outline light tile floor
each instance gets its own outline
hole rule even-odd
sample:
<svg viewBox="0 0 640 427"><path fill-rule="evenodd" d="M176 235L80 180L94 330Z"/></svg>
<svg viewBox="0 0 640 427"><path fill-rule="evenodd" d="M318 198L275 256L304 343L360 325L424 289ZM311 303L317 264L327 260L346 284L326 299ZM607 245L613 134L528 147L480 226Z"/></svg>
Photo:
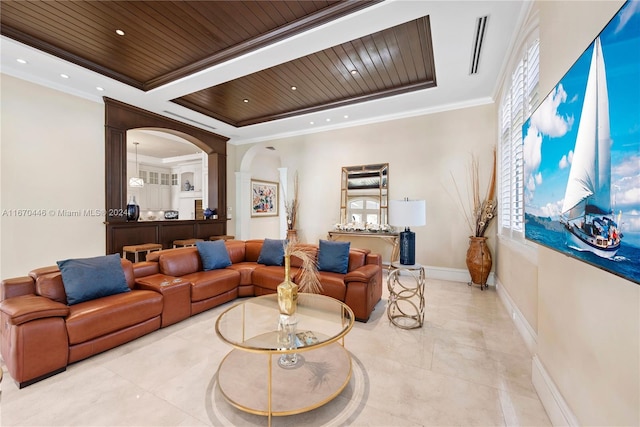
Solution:
<svg viewBox="0 0 640 427"><path fill-rule="evenodd" d="M321 407L303 414L273 418L272 426L472 426L549 426L550 422L531 383L531 357L493 287L485 291L460 283L427 279L425 324L422 329L405 330L392 326L386 316L387 290L383 295L368 323L357 322L344 343L353 356L353 374L349 385L336 399ZM0 398L0 426L221 426L266 426L268 418L244 413L229 405L220 394L216 384L217 367L230 348L215 335L214 326L217 316L232 302L68 367L65 372L20 390L5 371Z"/></svg>

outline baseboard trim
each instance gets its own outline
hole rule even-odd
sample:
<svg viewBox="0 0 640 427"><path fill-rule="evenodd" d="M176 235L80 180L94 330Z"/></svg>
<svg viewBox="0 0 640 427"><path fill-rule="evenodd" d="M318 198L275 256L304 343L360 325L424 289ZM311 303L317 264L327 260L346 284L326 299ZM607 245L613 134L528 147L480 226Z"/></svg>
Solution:
<svg viewBox="0 0 640 427"><path fill-rule="evenodd" d="M499 281L496 285L496 290L504 306L511 317L516 327L524 341L531 355L537 354L537 334L536 332L526 319L513 300L504 286Z"/></svg>
<svg viewBox="0 0 640 427"><path fill-rule="evenodd" d="M551 422L555 426L567 426L576 427L580 426L579 422L565 401L560 392L540 361L536 354L532 359L532 381L535 389L547 413Z"/></svg>
<svg viewBox="0 0 640 427"><path fill-rule="evenodd" d="M537 334L517 306L506 289L499 281L495 282L495 275L491 273L488 280L488 284L495 284L496 290L503 304L512 317L515 326L522 337L529 351L532 355L532 383L551 421L554 426L579 426L578 421L553 381L545 369L537 355ZM467 270L425 266L427 278L460 282L470 282L470 276Z"/></svg>
<svg viewBox="0 0 640 427"><path fill-rule="evenodd" d="M528 349L532 355L532 383L553 426L578 426L580 425L553 381L545 369L537 354L537 334L523 315L504 286L498 281L496 288L497 292L503 304L512 317L515 326L525 342Z"/></svg>
<svg viewBox="0 0 640 427"><path fill-rule="evenodd" d="M446 268L431 266L425 266L425 272L428 279L433 279L451 281L468 283L471 279L469 272L465 269L458 269ZM487 280L487 285L493 285L495 282L495 276L493 272L491 272Z"/></svg>

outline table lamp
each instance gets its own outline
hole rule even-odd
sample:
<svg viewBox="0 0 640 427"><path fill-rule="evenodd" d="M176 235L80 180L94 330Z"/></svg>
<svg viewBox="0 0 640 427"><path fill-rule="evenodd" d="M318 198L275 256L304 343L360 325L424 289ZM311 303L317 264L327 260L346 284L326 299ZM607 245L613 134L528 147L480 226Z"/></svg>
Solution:
<svg viewBox="0 0 640 427"><path fill-rule="evenodd" d="M400 227L405 227L404 231L400 233L400 263L403 265L415 265L415 233L410 230L410 226L422 226L426 224L426 204L425 200L410 200L406 198L403 200L390 200L389 207L389 225Z"/></svg>

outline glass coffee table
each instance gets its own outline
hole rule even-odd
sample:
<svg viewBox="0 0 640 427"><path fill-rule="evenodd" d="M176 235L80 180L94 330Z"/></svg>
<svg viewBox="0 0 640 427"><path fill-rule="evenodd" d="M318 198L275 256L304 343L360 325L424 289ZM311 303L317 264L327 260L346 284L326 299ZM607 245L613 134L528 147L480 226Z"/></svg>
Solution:
<svg viewBox="0 0 640 427"><path fill-rule="evenodd" d="M271 416L282 416L300 413L320 407L335 398L346 386L351 378L352 368L350 353L344 348L344 337L353 328L354 314L348 306L338 300L323 295L299 293L296 315L280 317L276 294L262 296L248 299L227 309L218 317L215 327L218 337L235 348L221 362L218 372L218 384L221 392L227 401L242 411L267 416L271 425Z"/></svg>

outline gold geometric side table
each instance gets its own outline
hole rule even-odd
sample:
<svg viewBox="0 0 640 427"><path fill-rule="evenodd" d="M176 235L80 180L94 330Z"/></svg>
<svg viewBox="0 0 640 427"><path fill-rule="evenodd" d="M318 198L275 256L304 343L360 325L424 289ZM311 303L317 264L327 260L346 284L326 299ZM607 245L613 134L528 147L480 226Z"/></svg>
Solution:
<svg viewBox="0 0 640 427"><path fill-rule="evenodd" d="M393 270L389 272L387 283L389 294L389 299L387 309L387 314L390 321L396 326L405 329L411 329L423 327L424 319L424 315L425 301L424 297L425 279L425 271L424 267L418 264L410 265L404 265L394 261L391 266ZM404 275L405 279L401 281L400 276L403 272L408 273Z"/></svg>

